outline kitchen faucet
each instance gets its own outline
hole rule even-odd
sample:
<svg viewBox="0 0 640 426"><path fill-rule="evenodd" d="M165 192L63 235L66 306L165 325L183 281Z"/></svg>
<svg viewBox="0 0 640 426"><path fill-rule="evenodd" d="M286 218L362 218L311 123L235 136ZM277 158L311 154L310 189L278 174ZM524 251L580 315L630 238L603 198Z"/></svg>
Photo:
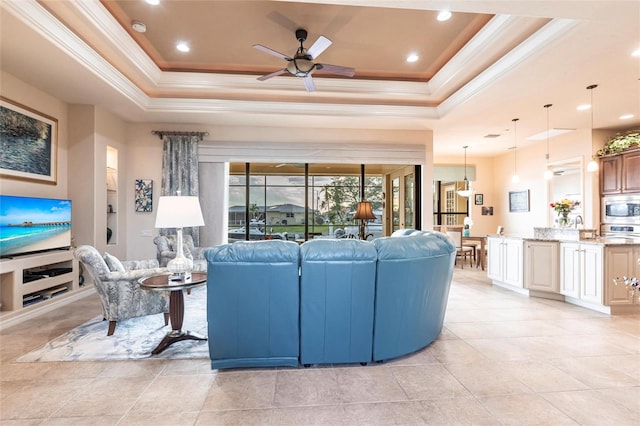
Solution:
<svg viewBox="0 0 640 426"><path fill-rule="evenodd" d="M582 225L584 225L583 219L581 215L577 215L575 218L574 223L576 229L577 229L579 224Z"/></svg>

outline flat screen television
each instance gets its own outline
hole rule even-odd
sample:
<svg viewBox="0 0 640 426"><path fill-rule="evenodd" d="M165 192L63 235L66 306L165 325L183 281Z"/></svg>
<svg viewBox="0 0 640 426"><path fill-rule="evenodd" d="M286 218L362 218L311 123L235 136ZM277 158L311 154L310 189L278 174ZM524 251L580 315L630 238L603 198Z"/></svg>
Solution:
<svg viewBox="0 0 640 426"><path fill-rule="evenodd" d="M72 205L71 200L64 199L41 198L0 195L0 257L12 257L24 254L60 249L68 249L71 245L71 223Z"/></svg>

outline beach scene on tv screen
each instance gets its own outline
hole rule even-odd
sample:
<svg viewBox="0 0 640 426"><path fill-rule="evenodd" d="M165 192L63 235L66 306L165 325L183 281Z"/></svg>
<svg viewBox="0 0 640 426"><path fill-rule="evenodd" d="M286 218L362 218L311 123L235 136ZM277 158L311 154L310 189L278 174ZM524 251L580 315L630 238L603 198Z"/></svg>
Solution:
<svg viewBox="0 0 640 426"><path fill-rule="evenodd" d="M71 243L71 200L9 196L0 196L0 256L4 257L33 252L69 247Z"/></svg>

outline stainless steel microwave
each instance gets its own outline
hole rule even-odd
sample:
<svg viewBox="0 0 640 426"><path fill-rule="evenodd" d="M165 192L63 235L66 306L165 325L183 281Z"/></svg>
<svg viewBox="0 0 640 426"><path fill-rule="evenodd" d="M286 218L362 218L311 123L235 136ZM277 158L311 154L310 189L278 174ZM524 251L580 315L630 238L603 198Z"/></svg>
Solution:
<svg viewBox="0 0 640 426"><path fill-rule="evenodd" d="M618 195L614 196L607 196L602 198L602 223L615 224L636 225L640 225L640 195Z"/></svg>

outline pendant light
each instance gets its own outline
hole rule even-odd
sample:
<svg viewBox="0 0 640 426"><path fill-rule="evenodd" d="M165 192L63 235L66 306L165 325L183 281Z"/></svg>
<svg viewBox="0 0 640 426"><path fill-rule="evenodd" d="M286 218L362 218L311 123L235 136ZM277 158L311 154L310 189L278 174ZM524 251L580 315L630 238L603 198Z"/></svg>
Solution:
<svg viewBox="0 0 640 426"><path fill-rule="evenodd" d="M517 184L520 180L518 175L517 174L517 162L516 157L517 145L517 141L516 124L519 119L520 118L514 118L512 120L514 124L514 144L513 148L514 152L514 173L512 177L512 182Z"/></svg>
<svg viewBox="0 0 640 426"><path fill-rule="evenodd" d="M593 95L593 91L598 85L591 85L586 87L590 92L591 102L591 106L590 110L591 112L590 125L590 130L591 150L593 146L593 118L594 114ZM599 167L598 163L592 155L592 158L587 165L587 172L594 172L598 171Z"/></svg>
<svg viewBox="0 0 640 426"><path fill-rule="evenodd" d="M547 145L546 160L546 169L544 173L544 179L547 180L551 180L553 177L553 170L550 168L549 163L550 156L549 153L549 134L550 130L549 125L549 108L553 105L551 104L547 104L543 106L546 110L547 129L546 138Z"/></svg>
<svg viewBox="0 0 640 426"><path fill-rule="evenodd" d="M466 151L468 147L466 144L464 147L463 145L464 153L464 183L465 185L463 190L458 190L457 193L460 196L465 197L469 197L474 193L473 189L470 189L466 173L467 169L466 156Z"/></svg>

